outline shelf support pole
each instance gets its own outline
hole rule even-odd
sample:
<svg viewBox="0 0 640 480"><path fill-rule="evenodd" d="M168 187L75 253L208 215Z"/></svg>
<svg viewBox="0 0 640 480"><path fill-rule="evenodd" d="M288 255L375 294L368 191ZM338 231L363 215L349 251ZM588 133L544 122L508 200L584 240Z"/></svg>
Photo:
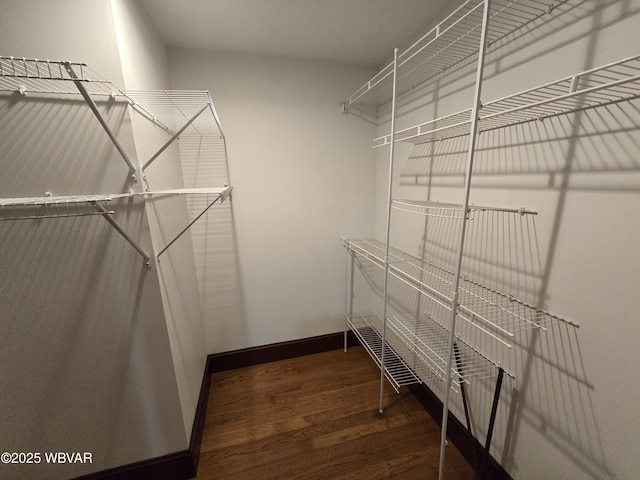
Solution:
<svg viewBox="0 0 640 480"><path fill-rule="evenodd" d="M104 130L123 159L128 166L132 181L136 184L137 180L137 171L135 167L102 116L95 103L84 86L81 79L79 79L69 62L64 63L65 68L69 74L77 88Z"/></svg>
<svg viewBox="0 0 640 480"><path fill-rule="evenodd" d="M459 291L464 251L467 222L467 213L469 206L471 181L478 128L478 120L480 107L484 65L487 42L487 34L491 3L490 0L485 0L484 5L482 27L476 74L475 90L471 115L471 127L468 147L464 191L463 213L461 217L461 228L452 300L450 336L448 347L446 384L443 403L441 439L440 444L439 471L438 479L443 480L445 459L445 449L447 442L447 428L450 394L452 379L452 370L454 358L454 343Z"/></svg>
<svg viewBox="0 0 640 480"><path fill-rule="evenodd" d="M190 119L185 124L182 128L171 137L150 159L142 166L142 170L143 174L150 164L154 162L182 133L185 130L211 105L207 103Z"/></svg>
<svg viewBox="0 0 640 480"><path fill-rule="evenodd" d="M227 187L226 191L220 194L200 213L179 233L155 256L159 262L159 257L181 237L185 233L190 229L192 225L196 223L212 206L220 200L223 201L229 195L231 191L231 187Z"/></svg>
<svg viewBox="0 0 640 480"><path fill-rule="evenodd" d="M393 68L392 99L391 112L389 165L388 184L387 215L384 267L383 304L382 327L381 364L379 414L383 413L385 369L386 331L387 316L389 264L389 249L391 225L392 197L394 157L396 108L397 85L398 48L394 48L394 53Z"/></svg>
<svg viewBox="0 0 640 480"><path fill-rule="evenodd" d="M106 210L103 206L99 204L94 202L93 205L108 223L143 257L146 266L149 267L150 265L150 257L120 226L111 216L109 211Z"/></svg>
<svg viewBox="0 0 640 480"><path fill-rule="evenodd" d="M346 246L347 264L347 279L349 279L349 286L347 288L346 295L348 295L346 312L347 318L345 318L344 333L344 352L347 352L348 348L348 319L353 319L354 282L355 258L355 254L349 250L348 246ZM349 264L350 266L350 272L349 270ZM349 278L349 272L351 277Z"/></svg>

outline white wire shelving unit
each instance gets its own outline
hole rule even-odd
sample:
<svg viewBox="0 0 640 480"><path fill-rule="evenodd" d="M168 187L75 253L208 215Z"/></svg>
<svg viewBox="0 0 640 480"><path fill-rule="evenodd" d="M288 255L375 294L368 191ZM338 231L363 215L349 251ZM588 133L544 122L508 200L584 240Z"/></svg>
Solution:
<svg viewBox="0 0 640 480"><path fill-rule="evenodd" d="M485 460L489 451L503 375L513 376L501 368L500 359L489 358L471 344L463 342L456 327L458 319L507 347L511 347L517 333L528 330L544 330L555 325L578 325L474 279L463 272L468 222L486 212L523 216L537 213L523 208L480 207L470 204L471 182L477 138L481 133L526 122L536 121L629 100L640 96L640 56L631 57L486 103L481 102L485 58L488 50L509 40L516 32L534 28L547 20L543 16L560 14L572 8L573 0L467 0L422 37L403 51L395 50L393 61L352 94L342 105L342 112L377 112L383 105L390 118L389 133L373 140L373 148L389 146L386 236L384 241L361 239L342 240L352 264L347 270L347 298L345 330L345 351L348 328L353 330L354 269L366 262L384 270L382 292L382 315L376 324L381 351L376 362L381 369L379 410L382 414L386 357L386 350L400 356L420 378L420 367L445 382L440 453L439 478L443 478L450 392L458 387L462 394L469 435L473 436L469 419L466 388L477 371L480 378L496 377L494 397L485 444ZM460 204L420 201L395 198L393 190L395 143L405 141L419 144L463 136L468 138L463 198ZM475 70L475 89L469 108L407 128L396 129L397 100L417 98L431 86L460 70L466 71ZM390 246L392 210L431 217L431 221L450 221L457 225L450 249L456 259L444 265L426 255L418 257ZM409 315L387 315L391 300L388 285L389 279L398 280L428 299L427 305L435 310ZM395 345L398 341L406 348L402 350ZM359 338L365 344L368 338Z"/></svg>
<svg viewBox="0 0 640 480"><path fill-rule="evenodd" d="M606 65L591 69L533 88L482 104L478 119L478 133L480 133L534 121L543 121L549 118L632 100L640 96L640 55L635 55ZM410 127L395 132L395 141L405 141L415 143L424 143L469 135L471 121L471 109L466 109L458 112ZM374 148L390 144L390 134L374 139Z"/></svg>
<svg viewBox="0 0 640 480"><path fill-rule="evenodd" d="M216 112L208 91L141 91L123 92L84 63L0 56L0 92L10 92L25 96L33 96L47 98L81 96L91 110L129 169L131 187L138 182L140 169L145 185L144 191L136 191L132 188L125 193L62 195L48 194L38 197L0 198L0 221L11 220L31 220L49 218L62 218L101 214L142 256L146 265L150 266L150 257L118 224L113 218L116 210L107 208L113 200L139 197L146 199L156 197L187 195L206 198L206 206L198 212L191 212L192 220L163 248L156 255L156 260L200 218L215 204L224 202L231 194L233 188L225 182L223 186L191 188L163 189L154 190L150 186L146 170L176 141L196 151L199 156L208 149L201 146L214 144L226 159L226 141ZM170 137L139 169L129 157L104 119L96 102L111 101L124 102L155 125L163 129Z"/></svg>
<svg viewBox="0 0 640 480"><path fill-rule="evenodd" d="M392 98L393 77L394 65L397 71L396 87L397 91L396 97L401 97L422 87L426 86L445 75L456 66L478 54L482 35L484 0L467 0L414 43L399 53L397 64L392 61L351 95L343 104L343 110L360 107L377 107L389 103ZM489 46L494 43L556 9L569 0L492 0L491 5L490 20L486 34Z"/></svg>

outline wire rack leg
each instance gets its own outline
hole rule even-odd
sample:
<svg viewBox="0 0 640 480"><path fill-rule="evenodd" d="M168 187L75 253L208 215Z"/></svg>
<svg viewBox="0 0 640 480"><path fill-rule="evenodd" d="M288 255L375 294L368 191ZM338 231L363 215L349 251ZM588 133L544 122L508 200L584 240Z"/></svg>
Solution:
<svg viewBox="0 0 640 480"><path fill-rule="evenodd" d="M495 421L501 388L504 374L504 370L500 368L498 373L492 406L488 430L483 454L482 465L479 474L479 478L482 479L485 471L489 453Z"/></svg>

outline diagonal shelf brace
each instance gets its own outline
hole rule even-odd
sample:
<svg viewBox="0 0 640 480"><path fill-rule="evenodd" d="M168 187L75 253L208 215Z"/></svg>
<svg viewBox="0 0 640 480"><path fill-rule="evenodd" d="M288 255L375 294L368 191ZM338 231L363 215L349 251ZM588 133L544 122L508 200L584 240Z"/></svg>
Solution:
<svg viewBox="0 0 640 480"><path fill-rule="evenodd" d="M176 140L182 133L185 130L211 105L207 103L190 119L188 120L186 124L167 141L142 167L143 174L148 167Z"/></svg>
<svg viewBox="0 0 640 480"><path fill-rule="evenodd" d="M120 226L111 216L109 211L108 211L101 205L97 203L92 204L102 215L105 219L127 242L131 244L136 251L144 258L145 264L148 268L150 265L150 257Z"/></svg>
<svg viewBox="0 0 640 480"><path fill-rule="evenodd" d="M135 184L137 182L136 171L135 167L124 150L107 124L98 109L97 106L76 74L70 62L65 62L64 64L65 68L68 72L77 88L103 128L129 168L132 180Z"/></svg>
<svg viewBox="0 0 640 480"><path fill-rule="evenodd" d="M200 219L213 205L219 201L222 203L230 194L233 187L227 186L222 192L218 194L214 200L199 214L159 252L156 256L159 262L159 257L170 247Z"/></svg>

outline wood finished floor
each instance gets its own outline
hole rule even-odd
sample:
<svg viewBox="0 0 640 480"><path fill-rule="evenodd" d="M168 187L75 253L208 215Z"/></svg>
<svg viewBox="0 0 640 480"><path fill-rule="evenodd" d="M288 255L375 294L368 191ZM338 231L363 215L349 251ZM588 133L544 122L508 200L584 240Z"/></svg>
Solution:
<svg viewBox="0 0 640 480"><path fill-rule="evenodd" d="M338 350L213 374L202 442L197 480L220 479L366 479L437 479L440 430L412 394L405 390L398 394L387 386L384 415L378 414L379 372L360 347L353 347L346 353ZM451 444L447 448L446 479L474 479L471 468Z"/></svg>

